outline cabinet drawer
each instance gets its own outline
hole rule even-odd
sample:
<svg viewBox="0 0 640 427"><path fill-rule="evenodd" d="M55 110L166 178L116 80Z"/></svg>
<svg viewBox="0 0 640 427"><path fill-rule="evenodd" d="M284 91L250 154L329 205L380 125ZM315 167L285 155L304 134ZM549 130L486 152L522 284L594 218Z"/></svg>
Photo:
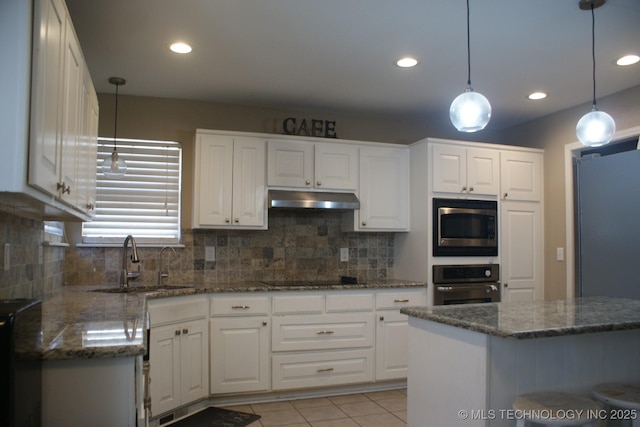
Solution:
<svg viewBox="0 0 640 427"><path fill-rule="evenodd" d="M313 350L364 347L374 346L374 313L363 313L350 315L316 315L294 316L273 316L272 321L272 351L280 351Z"/></svg>
<svg viewBox="0 0 640 427"><path fill-rule="evenodd" d="M334 294L330 294L326 296L326 312L343 312L366 311L373 311L373 293L346 293L341 291L341 292Z"/></svg>
<svg viewBox="0 0 640 427"><path fill-rule="evenodd" d="M231 316L262 315L268 315L270 311L269 296L234 295L228 296L212 296L210 302L210 308L211 316Z"/></svg>
<svg viewBox="0 0 640 427"><path fill-rule="evenodd" d="M163 324L181 322L187 320L202 318L207 316L207 298L203 296L181 296L181 297L152 300L148 303L148 308L150 315L150 322L151 326L155 326Z"/></svg>
<svg viewBox="0 0 640 427"><path fill-rule="evenodd" d="M305 295L298 294L296 295L291 295L273 296L273 314L320 314L323 312L324 304L324 296L316 294L312 295L305 294Z"/></svg>
<svg viewBox="0 0 640 427"><path fill-rule="evenodd" d="M272 356L272 390L280 390L300 388L329 386L373 381L374 362L373 355L373 349L360 349L353 350L299 354L280 354Z"/></svg>
<svg viewBox="0 0 640 427"><path fill-rule="evenodd" d="M381 291L376 294L376 309L398 309L409 306L424 305L426 304L426 288L418 288L420 289L402 290L397 290Z"/></svg>

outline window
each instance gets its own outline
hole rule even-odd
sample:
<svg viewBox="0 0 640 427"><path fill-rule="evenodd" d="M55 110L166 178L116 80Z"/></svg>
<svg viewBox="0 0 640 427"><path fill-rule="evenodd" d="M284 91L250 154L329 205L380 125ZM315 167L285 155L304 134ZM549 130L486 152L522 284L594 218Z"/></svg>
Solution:
<svg viewBox="0 0 640 427"><path fill-rule="evenodd" d="M109 179L102 173L101 166L103 158L111 155L113 148L113 139L98 138L96 213L92 221L83 223L82 232L83 244L121 244L124 238L130 234L134 236L138 244L178 244L180 239L181 147L178 142L121 139L117 139L117 151L127 164L126 176L119 179Z"/></svg>

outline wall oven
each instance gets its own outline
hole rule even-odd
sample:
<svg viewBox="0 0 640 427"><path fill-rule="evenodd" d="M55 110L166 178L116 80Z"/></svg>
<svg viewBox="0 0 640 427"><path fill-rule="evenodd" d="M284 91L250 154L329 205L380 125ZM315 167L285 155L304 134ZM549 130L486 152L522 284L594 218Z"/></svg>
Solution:
<svg viewBox="0 0 640 427"><path fill-rule="evenodd" d="M470 265L433 265L433 305L463 304L496 302L500 302L501 296L499 278L499 264L474 264Z"/></svg>
<svg viewBox="0 0 640 427"><path fill-rule="evenodd" d="M474 200L433 198L433 256L498 256L497 221L497 201Z"/></svg>

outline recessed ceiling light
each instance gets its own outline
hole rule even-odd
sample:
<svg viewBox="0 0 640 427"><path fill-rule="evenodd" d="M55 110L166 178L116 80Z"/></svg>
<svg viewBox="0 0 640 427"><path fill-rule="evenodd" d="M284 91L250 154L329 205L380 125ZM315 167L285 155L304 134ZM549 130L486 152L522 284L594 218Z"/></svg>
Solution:
<svg viewBox="0 0 640 427"><path fill-rule="evenodd" d="M177 42L170 45L170 50L176 53L182 54L186 54L191 52L193 48L189 45L185 43L181 42Z"/></svg>
<svg viewBox="0 0 640 427"><path fill-rule="evenodd" d="M418 60L414 58L410 57L406 57L399 59L396 63L397 66L403 68L408 68L416 66L418 64Z"/></svg>
<svg viewBox="0 0 640 427"><path fill-rule="evenodd" d="M543 99L547 97L547 94L543 92L534 92L528 95L528 99L533 100L538 100Z"/></svg>
<svg viewBox="0 0 640 427"><path fill-rule="evenodd" d="M617 60L616 63L617 65L624 66L631 65L639 62L640 60L640 56L634 54L630 54L622 57Z"/></svg>

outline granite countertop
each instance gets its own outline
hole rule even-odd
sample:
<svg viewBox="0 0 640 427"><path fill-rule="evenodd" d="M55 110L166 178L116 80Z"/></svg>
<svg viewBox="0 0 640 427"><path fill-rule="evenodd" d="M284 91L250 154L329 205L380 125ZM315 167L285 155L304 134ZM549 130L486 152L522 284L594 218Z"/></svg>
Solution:
<svg viewBox="0 0 640 427"><path fill-rule="evenodd" d="M511 302L423 307L409 307L401 309L402 313L415 317L499 337L513 339L529 339L630 329L640 329L640 300L619 298L599 297L586 297L573 299L529 302Z"/></svg>
<svg viewBox="0 0 640 427"><path fill-rule="evenodd" d="M386 279L371 281L365 284L353 284L343 285L318 282L279 282L272 284L253 281L213 284L205 286L172 287L171 285L161 288L147 285L148 292L110 293L114 286L69 286L58 292L46 296L42 301L41 331L31 334L39 341L28 346L36 349L36 356L44 360L131 357L146 354L146 322L147 300L185 295L208 294L231 292L261 292L308 291L423 287L427 285L423 282Z"/></svg>

